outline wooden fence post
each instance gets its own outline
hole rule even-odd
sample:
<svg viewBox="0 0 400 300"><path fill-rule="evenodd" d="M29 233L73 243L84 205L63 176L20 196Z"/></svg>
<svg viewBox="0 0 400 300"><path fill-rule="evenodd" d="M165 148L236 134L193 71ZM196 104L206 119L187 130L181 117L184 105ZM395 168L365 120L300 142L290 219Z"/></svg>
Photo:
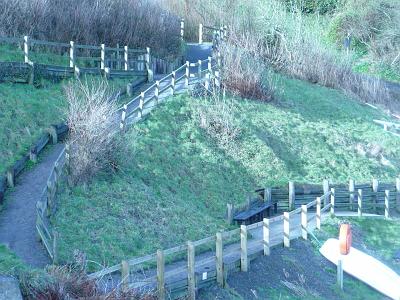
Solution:
<svg viewBox="0 0 400 300"><path fill-rule="evenodd" d="M223 247L222 234L221 232L217 232L216 235L216 265L217 279L217 283L221 286L223 287L224 285L224 273L223 254Z"/></svg>
<svg viewBox="0 0 400 300"><path fill-rule="evenodd" d="M25 63L29 63L30 62L29 57L29 36L24 36L24 61Z"/></svg>
<svg viewBox="0 0 400 300"><path fill-rule="evenodd" d="M203 24L200 23L199 26L199 44L202 44L203 42Z"/></svg>
<svg viewBox="0 0 400 300"><path fill-rule="evenodd" d="M271 188L265 188L264 191L264 202L269 203L273 202L272 201L272 192Z"/></svg>
<svg viewBox="0 0 400 300"><path fill-rule="evenodd" d="M190 65L189 61L186 61L185 66L185 86L187 89L189 85L190 69Z"/></svg>
<svg viewBox="0 0 400 300"><path fill-rule="evenodd" d="M121 286L123 291L128 291L129 289L129 283L130 269L128 261L124 260L122 260L121 263L121 271L120 269L121 275Z"/></svg>
<svg viewBox="0 0 400 300"><path fill-rule="evenodd" d="M389 190L385 190L385 197L384 201L385 209L385 217L387 220L390 216L390 192Z"/></svg>
<svg viewBox="0 0 400 300"><path fill-rule="evenodd" d="M316 199L316 227L319 231L321 228L321 199L322 198L318 197Z"/></svg>
<svg viewBox="0 0 400 300"><path fill-rule="evenodd" d="M147 73L148 81L148 82L152 82L153 80L153 74L151 69L150 66L151 57L150 52L150 48L148 47L146 48L145 61L145 68Z"/></svg>
<svg viewBox="0 0 400 300"><path fill-rule="evenodd" d="M232 224L233 223L233 219L234 205L232 203L228 203L227 206L227 222L228 224Z"/></svg>
<svg viewBox="0 0 400 300"><path fill-rule="evenodd" d="M105 67L104 70L104 77L106 80L110 79L110 69L109 67Z"/></svg>
<svg viewBox="0 0 400 300"><path fill-rule="evenodd" d="M198 60L198 78L201 79L202 77L202 61L200 60Z"/></svg>
<svg viewBox="0 0 400 300"><path fill-rule="evenodd" d="M341 258L339 258L337 265L337 283L341 290L343 290L343 262Z"/></svg>
<svg viewBox="0 0 400 300"><path fill-rule="evenodd" d="M184 40L184 20L182 17L180 27L180 35L182 40Z"/></svg>
<svg viewBox="0 0 400 300"><path fill-rule="evenodd" d="M325 196L330 191L329 182L327 179L324 179L323 182L323 192ZM328 198L326 197L324 197L324 201L323 206L325 207L328 203Z"/></svg>
<svg viewBox="0 0 400 300"><path fill-rule="evenodd" d="M105 48L105 44L101 44L101 69L104 70L105 66L105 58L106 54L105 56L106 51Z"/></svg>
<svg viewBox="0 0 400 300"><path fill-rule="evenodd" d="M121 66L121 62L120 47L119 43L117 43L116 48L117 49L116 52L116 59L117 61L116 66L117 70L121 70L122 69Z"/></svg>
<svg viewBox="0 0 400 300"><path fill-rule="evenodd" d="M157 250L157 283L158 299L161 300L165 300L165 261L164 254L163 250Z"/></svg>
<svg viewBox="0 0 400 300"><path fill-rule="evenodd" d="M331 192L330 201L331 205L330 209L330 213L331 217L334 217L335 215L335 189L333 188L331 188Z"/></svg>
<svg viewBox="0 0 400 300"><path fill-rule="evenodd" d="M240 243L241 249L241 271L243 272L247 272L248 270L248 262L247 243L247 226L245 225L241 225L240 229L241 245Z"/></svg>
<svg viewBox="0 0 400 300"><path fill-rule="evenodd" d="M349 202L350 210L353 210L354 208L353 204L355 199L355 185L354 180L350 179L349 184Z"/></svg>
<svg viewBox="0 0 400 300"><path fill-rule="evenodd" d="M138 113L139 118L142 118L143 114L144 100L144 96L145 98L144 92L141 92L140 96L139 105L139 115Z"/></svg>
<svg viewBox="0 0 400 300"><path fill-rule="evenodd" d="M265 218L263 220L263 245L264 255L270 255L270 223L269 219Z"/></svg>
<svg viewBox="0 0 400 300"><path fill-rule="evenodd" d="M7 183L10 188L11 186L11 188L15 186L15 172L13 167L11 167L7 169Z"/></svg>
<svg viewBox="0 0 400 300"><path fill-rule="evenodd" d="M74 75L76 79L79 79L80 75L80 68L79 70L78 66L75 65L74 68Z"/></svg>
<svg viewBox="0 0 400 300"><path fill-rule="evenodd" d="M159 102L159 95L160 87L160 83L157 79L156 84L155 92L154 92L156 104L160 103Z"/></svg>
<svg viewBox="0 0 400 300"><path fill-rule="evenodd" d="M362 189L358 189L358 198L357 196L358 200L358 217L361 217L362 215Z"/></svg>
<svg viewBox="0 0 400 300"><path fill-rule="evenodd" d="M284 212L283 227L284 243L284 247L290 247L290 213L288 212Z"/></svg>
<svg viewBox="0 0 400 300"><path fill-rule="evenodd" d="M176 78L176 74L174 70L172 73L171 82L171 87L172 95L176 94L175 93Z"/></svg>
<svg viewBox="0 0 400 300"><path fill-rule="evenodd" d="M58 238L59 236L57 231L53 229L53 242L52 246L53 258L53 264L57 264L58 262L58 252L57 248Z"/></svg>
<svg viewBox="0 0 400 300"><path fill-rule="evenodd" d="M129 53L128 46L124 46L124 67L125 71L128 71L129 69Z"/></svg>
<svg viewBox="0 0 400 300"><path fill-rule="evenodd" d="M288 195L289 201L288 209L289 211L294 210L295 206L295 186L293 181L289 181L288 187L289 191Z"/></svg>
<svg viewBox="0 0 400 300"><path fill-rule="evenodd" d="M307 230L308 224L308 210L307 205L302 205L301 208L301 226L302 238L305 240L309 239L308 238L308 234Z"/></svg>
<svg viewBox="0 0 400 300"><path fill-rule="evenodd" d="M372 199L372 206L373 210L376 214L377 210L378 196L379 183L378 180L374 178L372 181L372 188L374 195L373 194L371 201Z"/></svg>
<svg viewBox="0 0 400 300"><path fill-rule="evenodd" d="M122 113L121 113L120 130L123 131L125 130L126 124L126 115L127 107L126 103L123 107Z"/></svg>
<svg viewBox="0 0 400 300"><path fill-rule="evenodd" d="M396 208L399 213L400 211L400 178L396 178Z"/></svg>
<svg viewBox="0 0 400 300"><path fill-rule="evenodd" d="M75 45L74 41L70 41L70 68L74 68L75 66Z"/></svg>
<svg viewBox="0 0 400 300"><path fill-rule="evenodd" d="M190 300L195 300L196 296L196 287L195 266L195 248L194 244L190 241L188 241L187 246L188 254L187 252L188 266L188 295Z"/></svg>

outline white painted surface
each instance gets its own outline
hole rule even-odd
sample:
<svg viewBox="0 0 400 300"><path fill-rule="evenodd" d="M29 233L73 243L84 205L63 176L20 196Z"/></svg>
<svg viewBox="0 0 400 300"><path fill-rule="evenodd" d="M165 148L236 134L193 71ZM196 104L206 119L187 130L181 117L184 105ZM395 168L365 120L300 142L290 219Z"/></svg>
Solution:
<svg viewBox="0 0 400 300"><path fill-rule="evenodd" d="M352 247L351 247L349 255L341 255L339 249L339 240L335 239L328 239L320 249L320 253L333 263L336 265L340 257L343 262L343 271L364 282L368 285L385 295L393 299L400 300L400 276L390 268L371 256Z"/></svg>

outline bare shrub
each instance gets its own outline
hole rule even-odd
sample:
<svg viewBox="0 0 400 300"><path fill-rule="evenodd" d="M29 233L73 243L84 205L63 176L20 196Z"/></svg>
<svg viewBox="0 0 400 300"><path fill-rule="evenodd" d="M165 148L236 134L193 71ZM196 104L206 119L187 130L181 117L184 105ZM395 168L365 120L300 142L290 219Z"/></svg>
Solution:
<svg viewBox="0 0 400 300"><path fill-rule="evenodd" d="M222 57L222 61L221 76L224 87L233 93L239 95L244 98L255 99L266 101L272 100L274 96L276 88L275 83L272 79L271 74L271 69L265 61L263 53L264 49L262 39L258 36L243 34L232 29L228 39L219 46Z"/></svg>
<svg viewBox="0 0 400 300"><path fill-rule="evenodd" d="M237 111L234 101L226 97L225 93L221 93L219 89L215 89L201 99L200 104L197 105L195 111L195 116L200 128L204 129L218 144L224 147L230 145L240 134L240 130L235 115Z"/></svg>
<svg viewBox="0 0 400 300"><path fill-rule="evenodd" d="M115 47L117 43L131 47L150 47L157 52L159 56L175 55L180 53L180 49L179 24L180 18L162 8L157 0L67 0L63 1L31 0L0 0L0 35L18 36L29 35L36 39L64 42L72 40L81 44L98 44L103 43Z"/></svg>
<svg viewBox="0 0 400 300"><path fill-rule="evenodd" d="M132 290L123 291L120 289L116 288L110 291L103 291L99 286L96 280L88 278L87 274L72 264L73 265L57 266L51 266L47 267L46 271L38 277L32 278L22 278L22 286L28 300L51 300L96 299L125 300L154 300L157 298L149 294L144 294L142 295Z"/></svg>
<svg viewBox="0 0 400 300"><path fill-rule="evenodd" d="M68 100L67 121L70 131L68 141L70 148L70 180L72 184L89 181L98 171L107 167L112 167L115 163L115 158L121 146L118 141L117 133L116 120L114 113L116 109L116 102L110 95L105 81L82 82L78 81L69 84L65 87L67 102Z"/></svg>

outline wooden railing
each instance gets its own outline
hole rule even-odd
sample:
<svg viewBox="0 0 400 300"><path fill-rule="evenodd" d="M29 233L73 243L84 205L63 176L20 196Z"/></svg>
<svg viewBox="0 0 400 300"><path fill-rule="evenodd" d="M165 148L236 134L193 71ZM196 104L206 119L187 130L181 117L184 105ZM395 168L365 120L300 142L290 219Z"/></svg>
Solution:
<svg viewBox="0 0 400 300"><path fill-rule="evenodd" d="M78 77L82 74L93 74L117 78L126 77L141 76L148 77L150 82L153 73L167 73L170 68L176 66L177 62L169 62L163 58L151 57L150 48L142 49L131 49L127 46L121 47L118 45L115 47L108 47L104 44L98 45L86 45L76 44L73 40L68 43L52 42L33 39L28 36L22 38L8 37L0 37L0 43L15 45L22 48L21 55L21 61L25 62L25 66L31 74L28 82L33 82L35 68L44 70L51 74L59 76L74 76Z"/></svg>
<svg viewBox="0 0 400 300"><path fill-rule="evenodd" d="M217 232L216 234L197 241L189 241L185 244L164 250L160 249L156 252L145 256L131 259L89 275L93 279L98 279L111 274L120 273L121 283L123 287L141 290L156 290L159 299L169 298L174 299L185 295L194 300L198 290L212 281L216 281L220 285L224 287L228 272L238 270L246 272L249 268L251 259L260 255L270 255L272 247L281 244L289 248L291 240L301 237L307 241L309 233L315 228L320 230L325 218L336 215L336 195L335 188L331 188L321 195L293 210L284 212L280 215L270 218L265 218L261 221L250 225L242 225L238 228L225 232ZM357 205L357 212L355 216L363 216L365 201L362 188L354 192L348 191L348 200L352 194L356 193ZM385 218L389 218L392 205L390 201L390 189L385 189L383 205ZM144 263L150 263L149 268L139 277L135 270ZM182 254L175 259L166 264L166 258L177 253ZM208 245L207 251L200 249L203 245ZM400 193L397 189L396 200L400 198ZM396 186L400 186L400 179L396 179ZM399 209L400 202L396 202ZM166 272L166 265L170 266ZM186 261L181 259L186 256ZM129 280L135 278L133 282Z"/></svg>

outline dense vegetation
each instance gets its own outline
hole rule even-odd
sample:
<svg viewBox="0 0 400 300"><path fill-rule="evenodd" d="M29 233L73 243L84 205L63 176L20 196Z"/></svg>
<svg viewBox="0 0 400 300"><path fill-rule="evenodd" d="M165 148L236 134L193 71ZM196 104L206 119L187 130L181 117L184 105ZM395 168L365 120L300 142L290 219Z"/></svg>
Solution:
<svg viewBox="0 0 400 300"><path fill-rule="evenodd" d="M268 104L233 97L232 111L235 124L240 124L240 132L233 141L221 143L200 126L197 114L201 101L182 96L163 105L152 113L145 121L138 124L126 134L127 149L112 177L108 174L101 174L89 185L76 187L62 195L55 225L61 234L60 247L62 261L67 261L75 248L86 252L89 259L104 264L118 263L121 259L149 253L159 247L173 246L188 239L196 239L207 236L226 226L224 219L226 202L242 203L248 193L261 186L286 185L288 180L319 183L327 176L336 182L346 182L350 177L359 182L368 182L374 177L392 181L397 176L400 163L398 159L400 142L371 121L375 118L386 118L381 113L369 107L359 104L337 91L295 80L284 78L281 83L285 92L277 103Z"/></svg>

